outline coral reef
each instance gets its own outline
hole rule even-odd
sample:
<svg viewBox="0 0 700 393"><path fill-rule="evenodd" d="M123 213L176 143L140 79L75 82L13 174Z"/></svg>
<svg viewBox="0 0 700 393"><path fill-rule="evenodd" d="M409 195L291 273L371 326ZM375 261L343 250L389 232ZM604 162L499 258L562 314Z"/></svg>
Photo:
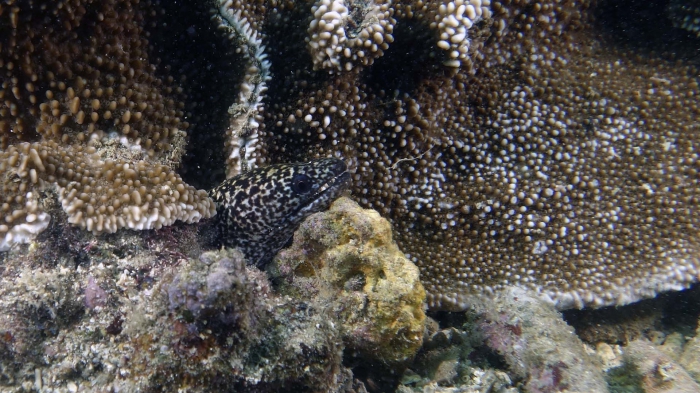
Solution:
<svg viewBox="0 0 700 393"><path fill-rule="evenodd" d="M419 387L411 387L406 385L402 385L397 389L397 393L491 393L514 393L518 392L517 388L511 386L511 381L505 373L501 372L488 370L488 371L472 369L468 377L468 382L457 384L459 386L443 386L442 384L434 383L423 385Z"/></svg>
<svg viewBox="0 0 700 393"><path fill-rule="evenodd" d="M309 51L312 55L315 68L342 69L349 71L353 68L353 63L364 65L371 65L375 58L381 57L393 39L392 33L395 21L391 16L393 12L390 0L384 3L379 3L359 1L351 1L346 5L343 0L320 0L310 9L314 16L308 28L309 37L307 38Z"/></svg>
<svg viewBox="0 0 700 393"><path fill-rule="evenodd" d="M694 381L686 371L666 355L656 349L648 342L644 340L637 340L630 343L625 350L625 362L633 366L638 374L640 384L644 392L665 393L677 392L678 393L687 393L700 391L700 384Z"/></svg>
<svg viewBox="0 0 700 393"><path fill-rule="evenodd" d="M563 312L564 320L576 330L576 334L585 342L592 345L603 343L614 345L625 345L638 339L646 339L655 343L663 343L666 336L671 335L692 336L696 330L697 319L700 315L700 286L696 285L686 291L664 293L653 299L648 299L623 307L609 307L597 309L569 310Z"/></svg>
<svg viewBox="0 0 700 393"><path fill-rule="evenodd" d="M276 296L271 290L265 273L247 266L239 251L204 252L198 259L185 260L170 266L156 263L150 253L141 251L137 256L123 259L95 257L88 269L74 269L67 260L61 265L38 270L20 260L7 261L0 282L0 350L0 390L19 391L23 389L53 389L66 392L74 387L86 391L152 391L167 388L201 391L276 391L282 386L297 391L348 391L353 385L352 374L341 365L342 341L332 323L312 299L294 299Z"/></svg>
<svg viewBox="0 0 700 393"><path fill-rule="evenodd" d="M14 243L23 242L46 227L51 217L36 204L35 198L41 189L55 189L70 222L93 232L113 232L120 228L149 229L171 224L177 220L191 222L214 215L214 204L205 193L185 184L174 170L180 162L189 125L184 110L186 95L171 75L163 75L157 60L150 57L147 30L151 13L158 13L158 7L148 2L114 0L102 2L84 1L60 1L39 8L32 1L13 4L0 16L3 27L0 33L2 73L0 115L0 235L3 250Z"/></svg>
<svg viewBox="0 0 700 393"><path fill-rule="evenodd" d="M6 152L0 153L0 169L7 180L6 201L3 205L6 224L0 226L0 234L5 233L4 243L8 245L23 239L16 236L17 227L35 226L45 222L44 229L48 224L48 213L38 211L33 195L38 190L34 187L49 183L56 186L59 201L68 217L68 222L93 232L115 232L119 228L144 229L158 229L179 220L190 223L213 215L215 206L203 190L198 191L184 183L180 177L164 165L138 161L131 163L109 160L102 161L94 148L77 145L66 145L59 147L59 142L47 141L36 143L23 143L11 146ZM26 209L16 208L25 203ZM27 198L22 196L27 191Z"/></svg>
<svg viewBox="0 0 700 393"><path fill-rule="evenodd" d="M399 247L419 266L431 308L464 309L473 293L491 293L510 284L533 289L561 309L626 304L664 291L684 288L698 280L698 184L697 133L693 127L699 110L697 68L693 61L695 43L670 26L666 34L620 44L615 23L600 27L612 14L610 2L536 0L532 1L452 2L397 1L393 2L282 2L275 7L247 1L228 2L264 37L271 73L254 156L258 165L305 160L310 157L343 156L353 171L353 193L363 207L373 208L392 222ZM353 50L340 42L354 8L358 19L375 7L389 8L392 41L371 62L353 61ZM644 31L648 22L636 20L636 31ZM667 42L674 42L672 53L664 52ZM321 20L330 31L322 36Z"/></svg>
<svg viewBox="0 0 700 393"><path fill-rule="evenodd" d="M609 22L628 11L629 1L549 0L376 0L243 1L61 0L45 4L32 0L0 4L0 273L0 391L342 391L607 391L627 384L638 391L698 390L698 321L667 330L668 311L652 312L650 302L612 315L595 314L575 324L585 347L555 309L621 305L699 281L697 113L700 113L693 2L669 0L664 17ZM330 212L311 216L266 273L247 265L236 250L205 251L207 224L183 226L214 214L212 201L200 190L251 167L330 156L349 162L356 203L340 199ZM432 309L473 310L459 315L463 325L426 328L425 298ZM646 15L657 4L652 2L630 16ZM101 235L124 227L146 231ZM645 39L629 39L648 29Z"/></svg>
<svg viewBox="0 0 700 393"><path fill-rule="evenodd" d="M573 311L564 314L565 320L576 329L576 333L583 341L594 344L598 342L604 342L610 344L625 344L643 337L653 329L659 325L664 313L666 304L662 303L657 307L646 300L620 308L614 307L598 309L597 312Z"/></svg>
<svg viewBox="0 0 700 393"><path fill-rule="evenodd" d="M523 379L524 389L530 392L552 391L593 392L607 392L607 387L602 373L594 358L584 352L582 343L575 335L572 328L563 321L560 314L550 305L540 299L535 293L514 287L497 294L494 298L475 300L473 306L479 315L476 323L478 332L482 333L486 345L504 358L511 374Z"/></svg>
<svg viewBox="0 0 700 393"><path fill-rule="evenodd" d="M566 321L575 328L578 335L584 340L586 352L599 360L611 392L632 392L695 391L696 384L700 382L696 360L698 356L697 335L698 319L700 315L700 305L697 301L700 294L700 287L696 285L691 289L676 293L668 293L624 307L612 307L594 310L570 310L564 313Z"/></svg>
<svg viewBox="0 0 700 393"><path fill-rule="evenodd" d="M418 270L399 250L393 241L390 224L376 212L360 208L356 203L346 198L339 198L327 212L314 214L306 220L295 234L291 247L280 252L274 262L273 277L282 282L282 293L303 293L304 297L323 297L335 307L330 313L338 316L340 334L346 345L346 350L358 358L393 367L404 364L411 360L421 345L425 320L424 307L425 293L419 279Z"/></svg>
<svg viewBox="0 0 700 393"><path fill-rule="evenodd" d="M28 389L62 391L161 391L165 389L200 391L274 392L283 389L302 392L366 392L365 383L391 388L421 345L425 318L423 311L425 294L419 281L417 268L402 255L391 239L390 225L375 212L365 211L347 199L342 199L331 213L317 213L304 224L294 246L277 261L279 269L288 272L270 281L266 273L247 263L238 250L201 251L207 242L200 239L194 225L177 225L153 231L106 235L99 242L74 227L53 225L25 250L12 250L3 257L0 267L0 390L17 392ZM328 259L291 259L309 251L309 246ZM317 266L319 275L310 274Z"/></svg>
<svg viewBox="0 0 700 393"><path fill-rule="evenodd" d="M475 360L478 346L482 344L478 336L461 328L450 327L436 331L427 330L423 346L413 362L404 374L397 392L403 393L416 392L448 392L452 391L477 392L499 392L503 393L516 391L513 382L506 372L499 370L480 368Z"/></svg>
<svg viewBox="0 0 700 393"><path fill-rule="evenodd" d="M659 42L653 40L641 47L616 45L609 35L597 33L596 18L604 18L605 4L569 1L561 4L544 0L536 2L341 2L283 2L273 5L259 2L221 1L214 9L214 18L242 56L240 75L230 90L237 97L220 104L229 110L226 152L230 175L251 165L321 156L345 156L354 171L354 191L363 206L375 208L396 226L396 241L422 271L431 307L462 309L471 293L488 293L511 284L533 288L561 308L623 304L670 289L680 289L697 280L697 240L691 229L698 225L692 206L698 201L692 123L697 111L695 68L680 44L675 54L646 53ZM172 173L182 154L186 127L182 84L151 60L146 19L160 11L150 3L86 3L76 7L49 7L48 13L67 16L69 29L47 21L31 6L11 7L3 16L8 27L3 32L4 96L2 138L4 148L25 141L79 145L94 143L102 161L123 164L144 161L145 171ZM174 182L187 188L186 207L163 200L158 207L130 202L115 213L103 213L90 199L110 198L93 190L98 186L73 184L75 192L69 203L74 222L98 232L126 226L155 228L178 219L193 220L213 214L211 201L176 177ZM38 169L21 171L4 166L3 243L28 240L50 220L33 199L44 182ZM75 40L76 29L95 31L91 40ZM162 196L142 189L141 198Z"/></svg>

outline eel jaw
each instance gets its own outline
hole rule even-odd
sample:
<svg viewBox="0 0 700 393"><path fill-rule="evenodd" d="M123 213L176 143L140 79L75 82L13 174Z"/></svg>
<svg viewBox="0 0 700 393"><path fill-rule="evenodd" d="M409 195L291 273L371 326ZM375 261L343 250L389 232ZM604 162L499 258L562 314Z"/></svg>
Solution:
<svg viewBox="0 0 700 393"><path fill-rule="evenodd" d="M318 190L315 194L316 199L320 198L326 194L333 193L335 189L339 193L346 189L349 184L350 178L350 173L346 170L341 173L329 181L320 186Z"/></svg>
<svg viewBox="0 0 700 393"><path fill-rule="evenodd" d="M350 173L346 169L319 187L317 191L313 194L313 198L308 203L297 210L294 215L296 217L304 216L327 209L333 201L339 197L349 186L350 182ZM300 224L301 220L300 221L296 224Z"/></svg>

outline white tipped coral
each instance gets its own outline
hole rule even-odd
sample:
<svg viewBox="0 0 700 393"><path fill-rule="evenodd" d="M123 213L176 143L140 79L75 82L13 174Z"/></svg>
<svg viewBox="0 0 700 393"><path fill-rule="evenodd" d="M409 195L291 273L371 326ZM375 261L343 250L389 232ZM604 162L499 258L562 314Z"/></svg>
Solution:
<svg viewBox="0 0 700 393"><path fill-rule="evenodd" d="M142 229L157 229L172 224L177 220L191 223L214 215L215 207L205 192L186 185L179 176L167 170L165 166L141 161L131 164L114 161L101 161L92 156L83 157L84 168L82 177L59 187L59 199L63 208L68 215L69 222L94 233L105 232L114 232L121 228Z"/></svg>
<svg viewBox="0 0 700 393"><path fill-rule="evenodd" d="M440 5L435 16L435 22L431 24L431 28L436 28L439 33L439 40L436 45L441 49L447 52L448 58L443 64L452 67L460 67L462 61L466 59L468 55L469 46L468 31L474 23L483 18L488 18L490 14L490 0L455 0Z"/></svg>
<svg viewBox="0 0 700 393"><path fill-rule="evenodd" d="M258 130L259 124L256 118L263 109L262 101L266 90L266 82L271 78L270 69L270 64L264 51L265 47L259 34L242 15L241 10L232 11L233 0L228 0L215 11L212 18L218 23L220 28L229 31L229 39L239 47L247 62L245 74L239 88L240 90L238 101L228 109L231 116L230 126L227 130L226 146L227 156L227 178L232 177L252 167L252 155L258 140Z"/></svg>
<svg viewBox="0 0 700 393"><path fill-rule="evenodd" d="M353 69L353 64L370 65L376 58L380 57L393 41L393 31L396 20L392 17L393 13L390 0L382 2L368 1L319 0L312 8L313 18L308 29L307 43L314 62L314 68L336 69L349 71Z"/></svg>
<svg viewBox="0 0 700 393"><path fill-rule="evenodd" d="M27 243L34 239L36 235L45 230L49 225L51 218L47 213L39 211L38 203L33 193L29 192L26 196L26 203L23 209L16 210L4 217L4 222L0 223L0 251L8 251L13 244Z"/></svg>
<svg viewBox="0 0 700 393"><path fill-rule="evenodd" d="M62 145L52 141L14 145L5 152L0 153L0 173L5 173L5 179L0 185L2 192L0 203L0 250L6 250L14 243L25 243L48 226L50 216L40 210L33 191L56 185L61 205L68 216L68 222L95 233L116 231L121 228L142 229L157 229L180 220L190 223L215 215L215 205L205 191L199 191L184 183L181 178L166 166L142 161L131 164L117 160L101 160L93 147Z"/></svg>

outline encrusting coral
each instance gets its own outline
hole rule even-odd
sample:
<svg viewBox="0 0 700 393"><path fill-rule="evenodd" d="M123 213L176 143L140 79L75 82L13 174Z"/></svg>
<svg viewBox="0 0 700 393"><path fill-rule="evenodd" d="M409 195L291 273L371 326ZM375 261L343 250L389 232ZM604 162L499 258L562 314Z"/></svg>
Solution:
<svg viewBox="0 0 700 393"><path fill-rule="evenodd" d="M0 248L7 249L12 243L23 242L46 226L50 217L34 203L39 190L56 185L60 201L71 222L93 232L113 232L120 228L149 229L171 224L177 219L189 222L214 215L214 205L204 192L187 185L173 170L182 155L188 122L184 121L184 93L171 76L161 76L154 61L149 60L146 18L156 11L148 2L114 0L102 2L69 0L43 5L31 1L2 6L0 18L1 67L0 84Z"/></svg>
<svg viewBox="0 0 700 393"><path fill-rule="evenodd" d="M464 309L471 294L493 292L510 285L531 288L561 308L624 304L668 290L683 288L698 280L700 241L696 233L700 220L695 207L700 200L695 122L699 111L697 69L685 38L666 21L667 33L673 35L675 54L660 53L668 37L622 45L611 32L599 28L606 14L605 2L563 1L424 2L419 0L375 3L347 2L283 2L276 6L243 1L225 3L240 12L265 39L271 73L254 156L258 165L329 156L345 157L354 171L353 194L363 206L372 207L391 220L399 247L419 266L431 308ZM332 60L342 49L339 38L345 8L367 8L389 6L393 41L371 62ZM333 22L330 37L320 35L323 15Z"/></svg>

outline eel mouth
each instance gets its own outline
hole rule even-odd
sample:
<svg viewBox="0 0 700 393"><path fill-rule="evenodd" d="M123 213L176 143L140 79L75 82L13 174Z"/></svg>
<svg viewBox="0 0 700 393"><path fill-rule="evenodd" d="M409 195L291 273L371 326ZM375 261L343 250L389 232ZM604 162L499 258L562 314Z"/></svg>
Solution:
<svg viewBox="0 0 700 393"><path fill-rule="evenodd" d="M338 197L340 193L349 187L350 179L350 174L346 163L342 160L336 158L328 159L329 165L329 171L332 177L324 182L316 191L313 199L316 200L310 204L315 204L316 201L325 201L330 199L329 204L334 199Z"/></svg>
<svg viewBox="0 0 700 393"><path fill-rule="evenodd" d="M316 198L320 198L335 197L331 194L339 194L343 191L348 188L350 181L350 173L346 170L339 174L329 181L323 184L316 193Z"/></svg>
<svg viewBox="0 0 700 393"><path fill-rule="evenodd" d="M300 221L308 215L325 210L330 206L332 202L340 196L344 191L348 189L350 185L351 175L348 171L346 162L334 158L330 168L328 179L319 186L313 193L309 195L305 203L298 207L296 211L290 215L290 222Z"/></svg>

